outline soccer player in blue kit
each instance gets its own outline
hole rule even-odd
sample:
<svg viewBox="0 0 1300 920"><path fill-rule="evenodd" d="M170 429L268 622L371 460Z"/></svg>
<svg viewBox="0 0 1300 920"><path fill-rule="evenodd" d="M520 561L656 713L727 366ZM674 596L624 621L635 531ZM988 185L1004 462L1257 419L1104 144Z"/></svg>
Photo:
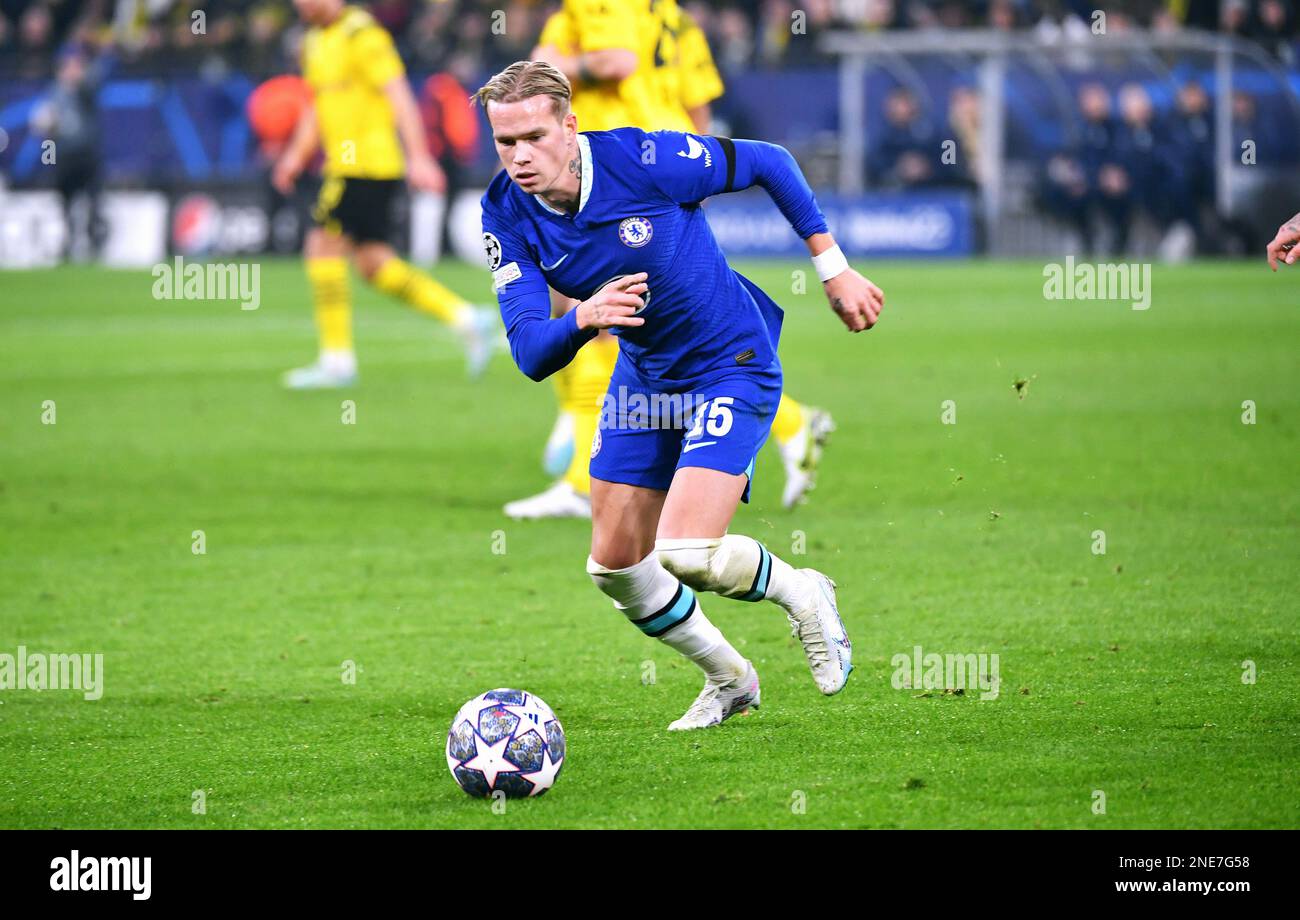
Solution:
<svg viewBox="0 0 1300 920"><path fill-rule="evenodd" d="M632 624L694 661L705 672L705 689L670 731L710 727L761 702L756 670L704 615L695 596L699 590L748 601L771 600L785 610L821 693L841 691L851 670L851 645L838 612L833 581L813 569L795 569L752 538L726 532L739 502L747 499L755 457L766 438L783 386L777 348L783 312L762 290L727 265L699 206L710 195L761 185L808 247L830 304L848 329L857 333L873 326L884 303L882 291L847 265L793 156L778 145L632 127L581 134L570 108L570 83L557 69L543 62L516 62L479 89L503 168L482 198L484 242L513 358L524 374L539 382L565 365L598 330L606 327L620 337L620 352L606 400L619 393L619 405L668 405L674 396L695 410L683 424L666 425L643 414L604 412L591 448L593 535L587 572ZM582 303L563 317L551 318L548 286Z"/></svg>

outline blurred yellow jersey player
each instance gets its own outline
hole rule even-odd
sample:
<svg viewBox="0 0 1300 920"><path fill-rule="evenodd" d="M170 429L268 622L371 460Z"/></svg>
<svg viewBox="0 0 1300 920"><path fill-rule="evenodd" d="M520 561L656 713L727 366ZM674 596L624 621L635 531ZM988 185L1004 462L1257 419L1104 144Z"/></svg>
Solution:
<svg viewBox="0 0 1300 920"><path fill-rule="evenodd" d="M678 81L678 97L697 133L708 132L711 121L711 103L724 94L724 86L711 54L706 36L692 16L681 10L676 38L679 58Z"/></svg>
<svg viewBox="0 0 1300 920"><path fill-rule="evenodd" d="M695 21L672 0L566 0L562 9L547 20L532 57L554 64L573 84L572 106L580 130L605 130L626 126L707 133L711 119L710 104L725 91L704 34ZM580 350L571 364L554 376L560 412L544 452L545 471L560 478L543 493L506 504L505 512L513 518L590 517L589 450L598 425L600 408L618 353L617 339L603 332ZM811 487L823 447L834 425L829 414L782 396L772 428L787 473L782 502L788 509L801 501ZM578 303L552 292L553 310L558 316Z"/></svg>
<svg viewBox="0 0 1300 920"><path fill-rule="evenodd" d="M621 0L570 0L546 21L533 56L555 63L557 59L573 63L565 72L573 84L573 108L581 130L607 130L628 125L658 129L692 130L693 124L683 105L677 34L683 14L672 0ZM716 92L709 99L722 95L721 80L713 69ZM703 49L709 69L714 68L705 39Z"/></svg>
<svg viewBox="0 0 1300 920"><path fill-rule="evenodd" d="M404 179L417 191L441 192L446 179L428 151L419 112L391 37L366 10L335 0L294 0L295 8L309 28L302 45L302 71L314 99L300 117L290 143L273 168L273 185L287 196L318 150L323 151L322 186L313 214L315 225L305 240L306 269L313 296L320 346L318 361L285 374L286 387L304 389L348 386L357 380L347 263L348 257L371 285L452 326L464 342L471 375L479 373L490 355L496 337L494 313L472 305L399 257L389 243L392 205Z"/></svg>

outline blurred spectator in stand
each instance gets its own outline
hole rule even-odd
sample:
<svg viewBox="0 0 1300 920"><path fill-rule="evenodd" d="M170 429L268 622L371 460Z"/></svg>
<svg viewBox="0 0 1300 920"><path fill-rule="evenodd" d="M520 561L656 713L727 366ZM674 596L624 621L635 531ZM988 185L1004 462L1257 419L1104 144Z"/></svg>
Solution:
<svg viewBox="0 0 1300 920"><path fill-rule="evenodd" d="M958 86L951 92L949 100L948 122L957 145L955 165L944 165L939 172L949 177L949 184L976 187L983 175L983 168L980 128L981 105L979 95L972 87Z"/></svg>
<svg viewBox="0 0 1300 920"><path fill-rule="evenodd" d="M16 72L18 77L32 79L48 79L51 75L51 64L54 45L54 22L49 8L42 4L35 4L28 7L18 18L18 24Z"/></svg>
<svg viewBox="0 0 1300 920"><path fill-rule="evenodd" d="M426 5L414 20L403 42L406 51L417 61L426 66L436 66L447 58L456 48L462 54L477 58L480 47L487 32L487 22L483 18L458 16L457 5L452 2L434 2Z"/></svg>
<svg viewBox="0 0 1300 920"><path fill-rule="evenodd" d="M1175 138L1166 123L1157 120L1153 103L1146 89L1139 83L1129 83L1121 87L1119 94L1120 119L1116 136L1117 159L1132 184L1132 202L1149 216L1161 235L1160 250L1165 260L1182 261L1194 254L1196 237L1177 200L1183 191L1178 175L1174 147Z"/></svg>
<svg viewBox="0 0 1300 920"><path fill-rule="evenodd" d="M820 37L832 24L834 10L832 0L801 0L797 4L786 0L765 0L762 10L759 54L764 63L776 66L806 66L820 64L826 60L826 54L819 47Z"/></svg>
<svg viewBox="0 0 1300 920"><path fill-rule="evenodd" d="M1070 149L1059 151L1048 159L1041 192L1044 209L1074 228L1085 251L1090 253L1097 250L1098 242L1093 233L1093 217L1111 227L1111 249L1121 251L1127 246L1128 224L1132 208L1132 182L1118 159L1116 145L1116 127L1112 119L1110 96L1105 87L1098 83L1084 83L1078 91L1078 104L1082 117L1078 141Z"/></svg>
<svg viewBox="0 0 1300 920"><path fill-rule="evenodd" d="M989 27L1003 31L1009 31L1022 28L1024 24L1017 9L1017 5L1010 0L992 0L988 5L987 19Z"/></svg>
<svg viewBox="0 0 1300 920"><path fill-rule="evenodd" d="M1069 226L1075 231L1085 252L1091 252L1091 238L1088 221L1089 188L1088 177L1079 158L1067 152L1058 152L1049 158L1045 168L1041 194L1041 202L1044 210Z"/></svg>
<svg viewBox="0 0 1300 920"><path fill-rule="evenodd" d="M885 102L885 123L869 161L871 176L877 185L894 188L915 188L937 183L937 167L941 150L939 139L932 126L922 118L915 95L905 87L896 87L889 92Z"/></svg>
<svg viewBox="0 0 1300 920"><path fill-rule="evenodd" d="M1103 225L1109 225L1111 232L1110 251L1121 254L1127 249L1130 223L1134 202L1134 191L1131 177L1120 160L1117 148L1117 126L1112 116L1110 93L1100 83L1085 83L1078 93L1080 111L1083 117L1081 156L1088 182L1090 203Z"/></svg>
<svg viewBox="0 0 1300 920"><path fill-rule="evenodd" d="M268 0L268 2L260 2L249 11L244 28L244 37L239 56L241 65L250 77L260 78L291 70L296 70L295 61L289 59L283 46L283 34L289 23L289 13L281 4Z"/></svg>
<svg viewBox="0 0 1300 920"><path fill-rule="evenodd" d="M1213 118L1209 96L1199 81L1189 80L1179 88L1172 116L1172 136L1170 146L1173 162L1172 171L1175 187L1171 194L1176 219L1187 221L1201 246L1208 242L1203 223L1202 210L1214 202L1214 145Z"/></svg>
<svg viewBox="0 0 1300 920"><path fill-rule="evenodd" d="M1294 68L1296 64L1295 33L1295 24L1290 4L1277 0L1262 0L1258 5L1258 25L1255 37L1268 52L1288 68Z"/></svg>
<svg viewBox="0 0 1300 920"><path fill-rule="evenodd" d="M1247 253L1264 244L1255 225L1253 210L1267 182L1267 167L1279 165L1284 144L1276 130L1276 121L1268 118L1260 118L1255 97L1246 91L1238 90L1233 93L1231 102L1232 122L1232 152L1235 157L1246 157L1249 152L1253 154L1253 168L1234 170L1233 177L1234 204L1232 213L1220 215L1229 245L1236 244ZM1257 170L1254 166L1266 167Z"/></svg>
<svg viewBox="0 0 1300 920"><path fill-rule="evenodd" d="M1243 90L1236 90L1232 96L1233 156L1243 157L1248 149L1254 152L1254 163L1266 167L1276 167L1295 163L1290 144L1284 134L1285 126L1275 117L1265 117L1260 114L1255 95Z"/></svg>
<svg viewBox="0 0 1300 920"><path fill-rule="evenodd" d="M787 0L763 0L757 30L757 55L760 63L770 66L780 64L787 58L787 53L807 46L806 35L793 35L793 5ZM801 14L804 18L801 28L807 30L806 11L800 10Z"/></svg>
<svg viewBox="0 0 1300 920"><path fill-rule="evenodd" d="M715 50L715 59L722 70L727 73L735 73L747 67L753 54L754 46L753 28L749 19L743 12L733 7L727 7L717 14L716 20L718 32L715 41L711 42Z"/></svg>
<svg viewBox="0 0 1300 920"><path fill-rule="evenodd" d="M1248 0L1224 0L1221 10L1219 28L1223 33L1244 37L1250 27L1250 10Z"/></svg>
<svg viewBox="0 0 1300 920"><path fill-rule="evenodd" d="M1163 221L1162 212L1167 195L1163 185L1168 171L1161 159L1161 151L1167 149L1168 139L1158 135L1154 110L1149 95L1140 83L1127 83L1120 88L1118 95L1119 118L1116 124L1115 141L1115 159L1127 174L1134 189L1133 202Z"/></svg>
<svg viewBox="0 0 1300 920"><path fill-rule="evenodd" d="M100 131L98 121L97 93L103 65L92 60L87 49L76 47L66 52L59 58L55 83L47 97L33 109L30 125L34 133L53 145L42 151L42 163L49 163L47 156L53 156L54 183L61 197L67 230L64 253L65 260L83 254L92 259L98 252L103 239L103 230L99 214L99 199L101 179L100 160ZM82 246L77 230L76 204L84 200L86 209L86 245Z"/></svg>
<svg viewBox="0 0 1300 920"><path fill-rule="evenodd" d="M490 72L497 72L515 61L528 59L537 38L540 34L544 23L546 10L539 4L534 4L520 0L509 0L504 7L504 30L499 34L491 31L492 18L497 11L486 6L463 18L479 18L486 22L488 34L486 43L482 47L483 58L478 63Z"/></svg>

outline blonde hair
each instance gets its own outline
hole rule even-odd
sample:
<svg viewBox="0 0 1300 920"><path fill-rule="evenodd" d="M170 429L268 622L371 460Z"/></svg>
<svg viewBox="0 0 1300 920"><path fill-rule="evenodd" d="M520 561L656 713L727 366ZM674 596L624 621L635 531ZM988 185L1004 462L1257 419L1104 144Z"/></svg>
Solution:
<svg viewBox="0 0 1300 920"><path fill-rule="evenodd" d="M508 103L544 95L551 98L556 116L562 118L569 112L571 97L571 85L563 73L549 63L538 61L517 61L492 77L475 93L475 97L486 111L489 102Z"/></svg>

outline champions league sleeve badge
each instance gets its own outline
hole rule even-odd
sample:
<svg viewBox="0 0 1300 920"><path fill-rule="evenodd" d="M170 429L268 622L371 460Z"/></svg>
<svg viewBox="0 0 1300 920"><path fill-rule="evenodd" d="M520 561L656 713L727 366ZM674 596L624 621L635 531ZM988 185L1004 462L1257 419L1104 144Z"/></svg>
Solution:
<svg viewBox="0 0 1300 920"><path fill-rule="evenodd" d="M496 271L500 266L502 258L502 250L498 239L492 233L486 232L483 235L483 241L488 262L488 266L491 271Z"/></svg>

